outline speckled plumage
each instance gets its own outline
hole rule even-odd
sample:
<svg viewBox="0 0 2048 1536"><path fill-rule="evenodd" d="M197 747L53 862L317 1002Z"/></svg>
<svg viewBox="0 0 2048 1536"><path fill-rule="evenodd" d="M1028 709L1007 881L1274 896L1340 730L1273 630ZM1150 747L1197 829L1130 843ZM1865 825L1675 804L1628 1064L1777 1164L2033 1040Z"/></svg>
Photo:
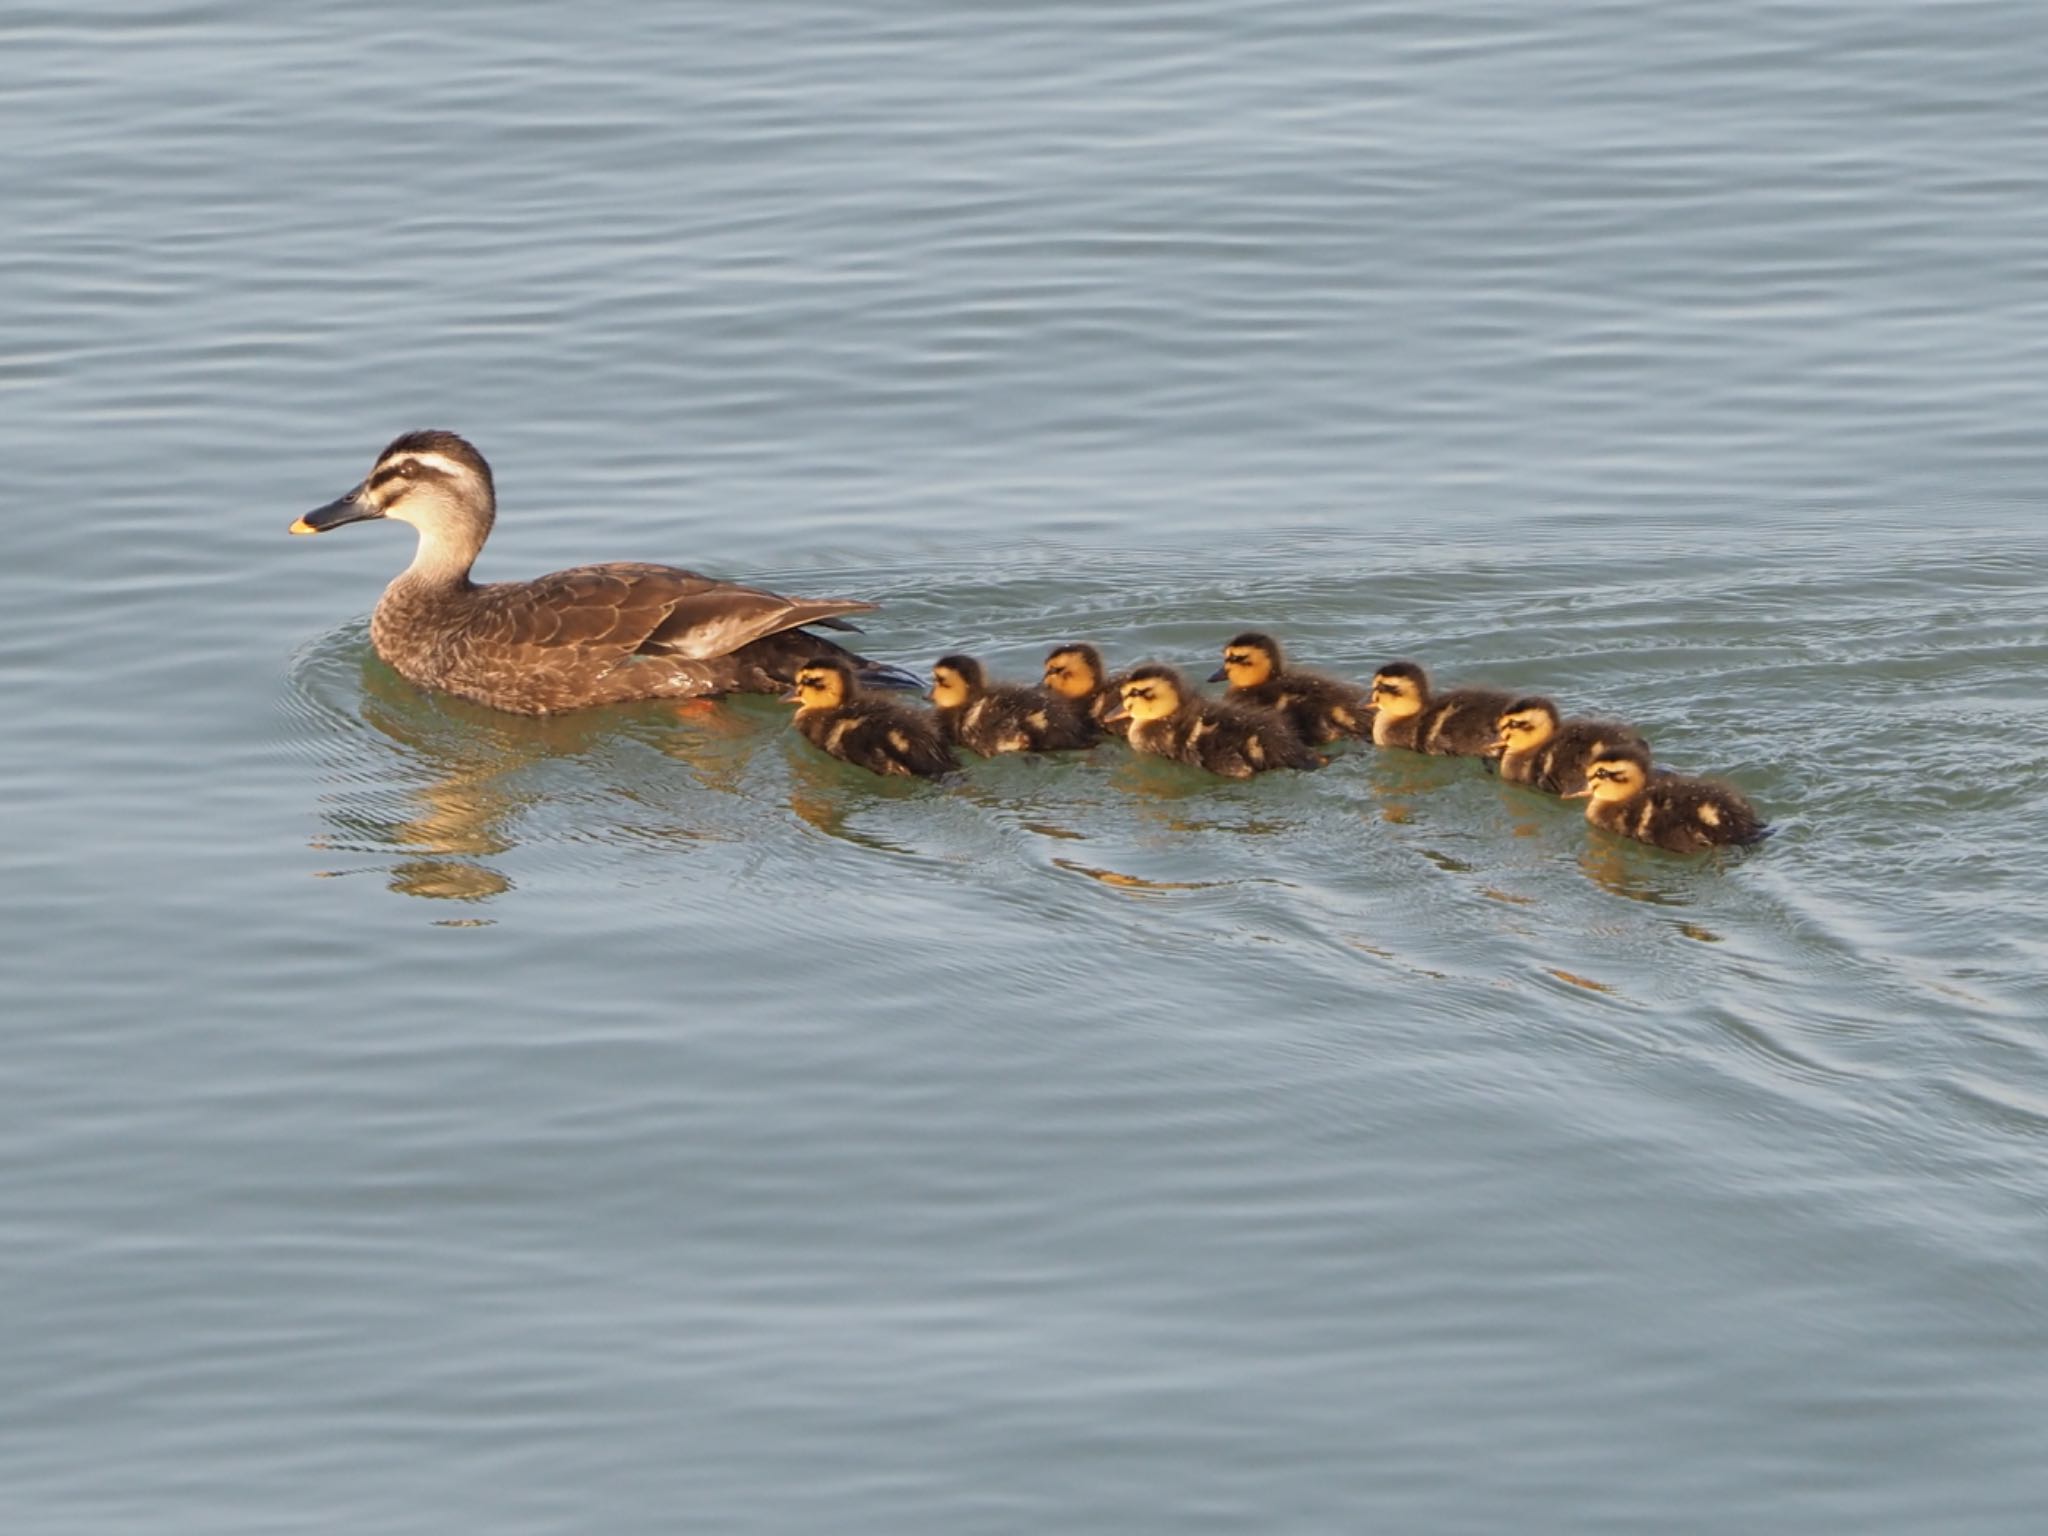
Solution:
<svg viewBox="0 0 2048 1536"><path fill-rule="evenodd" d="M863 693L851 664L835 658L806 661L798 670L795 690L789 697L800 705L794 722L799 732L822 752L880 775L936 778L954 770L957 765L931 711ZM814 707L807 699L823 699L823 707Z"/></svg>
<svg viewBox="0 0 2048 1536"><path fill-rule="evenodd" d="M1371 736L1376 745L1447 756L1484 756L1495 741L1499 715L1511 700L1504 691L1481 688L1462 688L1439 694L1432 693L1425 671L1413 662L1395 662L1380 668L1375 676L1375 714ZM1413 714L1397 716L1379 700L1377 690L1380 679L1407 679L1419 692L1422 708Z"/></svg>
<svg viewBox="0 0 2048 1536"><path fill-rule="evenodd" d="M1499 774L1505 780L1559 796L1573 796L1586 787L1585 769L1602 751L1627 746L1647 747L1647 742L1635 727L1616 721L1577 718L1560 720L1555 703L1543 697L1527 697L1510 703L1498 717L1503 721L1516 716L1539 719L1547 716L1555 728L1551 735L1529 750L1503 750L1498 757Z"/></svg>
<svg viewBox="0 0 2048 1536"><path fill-rule="evenodd" d="M1228 701L1203 698L1192 691L1172 668L1149 664L1132 669L1123 680L1125 692L1149 680L1167 682L1178 697L1178 706L1158 719L1132 718L1127 739L1134 751L1161 756L1230 778L1248 778L1257 773L1279 768L1310 769L1323 766L1324 758L1305 745L1286 718L1274 712Z"/></svg>
<svg viewBox="0 0 2048 1536"><path fill-rule="evenodd" d="M1677 853L1697 853L1716 846L1741 846L1761 841L1770 831L1748 800L1731 785L1652 769L1648 753L1636 747L1605 751L1588 769L1593 782L1580 796L1588 796L1586 815L1590 823L1634 840ZM1634 770L1632 792L1623 795L1603 794L1599 776L1614 767Z"/></svg>
<svg viewBox="0 0 2048 1536"><path fill-rule="evenodd" d="M389 585L372 616L371 640L379 655L408 680L514 713L543 714L646 698L689 698L731 691L772 691L788 685L798 664L814 657L844 657L880 681L915 682L798 627L809 623L847 629L840 616L875 608L861 599L790 597L664 565L621 562L575 567L525 581L476 584L468 574L495 521L495 498L490 468L473 446L451 432L416 432L399 437L381 454L371 475L347 496L300 519L293 532L318 532L350 521L386 517L415 523L421 540L413 565Z"/></svg>
<svg viewBox="0 0 2048 1536"><path fill-rule="evenodd" d="M1283 713L1304 742L1315 746L1371 736L1372 709L1368 690L1360 685L1315 672L1290 667L1280 644L1269 635L1252 631L1233 638L1224 649L1225 664L1209 681L1230 681L1229 701ZM1231 673L1230 657L1245 652L1262 653L1270 660L1270 673L1262 681L1241 687Z"/></svg>
<svg viewBox="0 0 2048 1536"><path fill-rule="evenodd" d="M935 679L950 674L958 680L961 703L949 704L940 686L934 688L935 715L947 742L986 757L1008 753L1083 749L1097 741L1101 733L1072 700L1043 688L988 683L983 666L974 658L956 653L942 658L934 666Z"/></svg>
<svg viewBox="0 0 2048 1536"><path fill-rule="evenodd" d="M1072 697L1076 707L1103 733L1120 737L1127 734L1128 722L1111 718L1122 708L1120 688L1128 673L1111 674L1106 669L1099 650L1091 644L1075 642L1059 645L1047 654L1048 670L1057 658L1069 656L1079 659L1095 680L1095 685L1086 693Z"/></svg>

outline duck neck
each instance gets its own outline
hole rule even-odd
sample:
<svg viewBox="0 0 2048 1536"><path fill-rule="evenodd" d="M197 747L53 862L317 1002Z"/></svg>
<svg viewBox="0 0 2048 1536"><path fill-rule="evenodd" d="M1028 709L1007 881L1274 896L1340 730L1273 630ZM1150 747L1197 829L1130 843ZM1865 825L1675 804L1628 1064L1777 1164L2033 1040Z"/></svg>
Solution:
<svg viewBox="0 0 2048 1536"><path fill-rule="evenodd" d="M463 589L468 587L471 568L480 551L482 541L468 529L433 523L418 526L418 542L414 559L398 580L412 587L431 590Z"/></svg>

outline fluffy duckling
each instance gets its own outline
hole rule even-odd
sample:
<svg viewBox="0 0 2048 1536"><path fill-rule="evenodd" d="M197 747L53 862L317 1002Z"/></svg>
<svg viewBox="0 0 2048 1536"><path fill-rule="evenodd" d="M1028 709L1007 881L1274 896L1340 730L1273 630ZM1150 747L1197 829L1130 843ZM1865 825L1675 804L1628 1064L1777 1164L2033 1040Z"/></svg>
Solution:
<svg viewBox="0 0 2048 1536"><path fill-rule="evenodd" d="M1015 685L989 685L981 663L969 655L951 654L939 659L933 667L931 697L942 734L948 742L987 757L1001 753L1080 749L1092 745L1100 733L1071 698L1044 689Z"/></svg>
<svg viewBox="0 0 2048 1536"><path fill-rule="evenodd" d="M1510 696L1498 690L1471 687L1433 695L1426 672L1414 662L1398 661L1381 666L1373 677L1370 696L1374 711L1371 739L1379 746L1404 748L1432 755L1476 756L1485 754L1496 740L1499 716L1510 702Z"/></svg>
<svg viewBox="0 0 2048 1536"><path fill-rule="evenodd" d="M1244 778L1274 768L1315 768L1325 760L1307 747L1282 714L1234 703L1205 699L1191 692L1175 669L1150 663L1133 669L1121 683L1119 717L1129 720L1128 740L1133 750L1169 758L1227 777Z"/></svg>
<svg viewBox="0 0 2048 1536"><path fill-rule="evenodd" d="M1648 844L1679 853L1697 852L1715 846L1752 844L1769 832L1750 803L1729 785L1654 770L1647 750L1639 746L1607 747L1586 765L1586 787L1565 797L1588 799L1586 818L1595 825Z"/></svg>
<svg viewBox="0 0 2048 1536"><path fill-rule="evenodd" d="M1353 683L1289 667L1278 642L1265 633L1247 632L1232 639L1223 649L1222 665L1208 681L1228 681L1230 701L1276 710L1286 716L1304 742L1317 746L1346 738L1365 738L1372 730L1372 708L1367 690Z"/></svg>
<svg viewBox="0 0 2048 1536"><path fill-rule="evenodd" d="M1098 648L1086 643L1068 643L1055 648L1045 660L1042 683L1049 691L1071 700L1083 715L1103 731L1121 736L1128 733L1128 720L1111 723L1122 707L1120 689L1124 676L1108 674Z"/></svg>
<svg viewBox="0 0 2048 1536"><path fill-rule="evenodd" d="M814 745L830 755L878 774L936 778L957 767L933 717L926 711L863 693L853 664L838 657L808 660L799 668L793 688L783 699L797 704L795 727Z"/></svg>
<svg viewBox="0 0 2048 1536"><path fill-rule="evenodd" d="M1648 747L1636 728L1619 722L1575 718L1562 721L1556 704L1546 697L1528 696L1511 703L1497 718L1497 737L1487 755L1497 758L1501 778L1555 795L1574 796L1586 787L1585 766L1606 749L1627 746Z"/></svg>

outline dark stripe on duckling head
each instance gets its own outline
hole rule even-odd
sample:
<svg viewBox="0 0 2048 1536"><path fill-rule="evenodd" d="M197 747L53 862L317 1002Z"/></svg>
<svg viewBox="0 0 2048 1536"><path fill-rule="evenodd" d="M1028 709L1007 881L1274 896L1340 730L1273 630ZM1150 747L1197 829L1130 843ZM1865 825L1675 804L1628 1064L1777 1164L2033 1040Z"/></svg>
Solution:
<svg viewBox="0 0 2048 1536"><path fill-rule="evenodd" d="M955 653L940 657L934 665L934 671L951 670L971 692L979 693L985 688L985 673L981 663L974 657L959 653Z"/></svg>
<svg viewBox="0 0 2048 1536"><path fill-rule="evenodd" d="M1226 652L1239 650L1262 651L1272 658L1274 670L1285 670L1282 650L1278 642L1271 636L1261 632L1245 632L1230 640L1224 648Z"/></svg>

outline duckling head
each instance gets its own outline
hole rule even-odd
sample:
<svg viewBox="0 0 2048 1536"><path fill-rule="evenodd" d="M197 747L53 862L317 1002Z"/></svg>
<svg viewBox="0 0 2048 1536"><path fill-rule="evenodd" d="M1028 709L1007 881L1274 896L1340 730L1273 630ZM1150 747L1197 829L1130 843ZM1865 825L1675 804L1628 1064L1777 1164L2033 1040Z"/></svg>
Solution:
<svg viewBox="0 0 2048 1536"><path fill-rule="evenodd" d="M825 657L805 662L797 672L792 689L781 698L798 706L798 713L839 708L858 690L852 665L836 657Z"/></svg>
<svg viewBox="0 0 2048 1536"><path fill-rule="evenodd" d="M1559 713L1553 701L1539 696L1528 696L1515 701L1497 719L1497 737L1487 755L1496 757L1508 754L1522 754L1538 750L1554 736L1559 728Z"/></svg>
<svg viewBox="0 0 2048 1536"><path fill-rule="evenodd" d="M980 662L972 657L957 653L942 657L934 665L932 672L933 685L928 696L938 708L949 710L963 707L986 688L985 674Z"/></svg>
<svg viewBox="0 0 2048 1536"><path fill-rule="evenodd" d="M1375 672L1371 687L1371 701L1380 717L1391 721L1417 716L1426 706L1430 690L1426 674L1418 664L1407 661L1396 661L1384 665Z"/></svg>
<svg viewBox="0 0 2048 1536"><path fill-rule="evenodd" d="M400 435L380 454L370 474L348 494L298 518L288 530L295 534L318 534L356 521L389 518L413 524L420 534L420 548L414 565L441 566L458 565L464 574L490 532L495 516L494 480L487 461L467 440L449 431L427 430Z"/></svg>
<svg viewBox="0 0 2048 1536"><path fill-rule="evenodd" d="M1104 674L1104 666L1100 653L1092 644L1076 643L1061 646L1049 654L1044 665L1043 684L1054 692L1071 699L1087 699L1101 687Z"/></svg>
<svg viewBox="0 0 2048 1536"><path fill-rule="evenodd" d="M1181 707L1185 686L1179 674L1169 667L1153 663L1134 669L1120 686L1121 706L1107 718L1112 723L1127 720L1139 724L1168 717Z"/></svg>
<svg viewBox="0 0 2048 1536"><path fill-rule="evenodd" d="M1639 793L1648 784L1651 768L1650 755L1639 747L1625 746L1603 750L1586 768L1586 787L1563 798L1589 798L1597 802L1626 800Z"/></svg>
<svg viewBox="0 0 2048 1536"><path fill-rule="evenodd" d="M1260 632L1246 632L1229 641L1223 649L1222 666L1207 679L1212 682L1227 681L1234 691L1259 687L1285 666L1279 644L1271 637Z"/></svg>

